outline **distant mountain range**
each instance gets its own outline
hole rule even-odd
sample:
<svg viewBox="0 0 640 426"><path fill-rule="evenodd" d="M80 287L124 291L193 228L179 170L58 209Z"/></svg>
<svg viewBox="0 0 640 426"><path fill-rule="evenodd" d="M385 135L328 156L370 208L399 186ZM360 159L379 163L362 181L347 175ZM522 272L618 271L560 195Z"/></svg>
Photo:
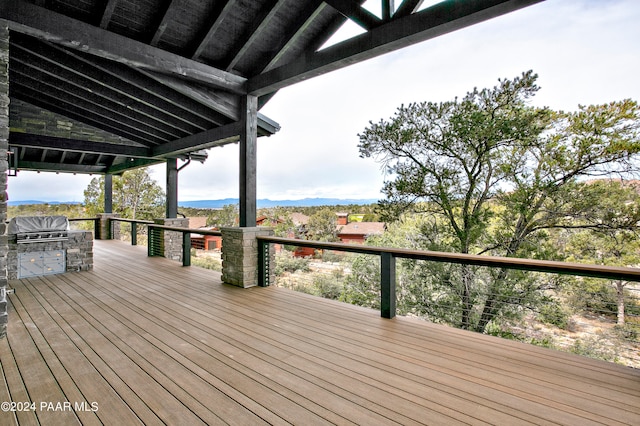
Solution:
<svg viewBox="0 0 640 426"><path fill-rule="evenodd" d="M349 199L327 198L306 198L297 200L281 200L257 199L257 208L286 207L306 207L323 206L346 205L365 205L377 203L379 199ZM179 202L179 207L204 208L221 208L226 205L233 205L238 204L239 200L231 197L226 199L212 200L200 200Z"/></svg>
<svg viewBox="0 0 640 426"><path fill-rule="evenodd" d="M378 199L349 199L327 198L307 198L296 200L281 200L257 199L257 208L286 207L306 207L323 206L346 205L365 205L377 203ZM179 202L179 207L202 208L216 209L224 207L226 205L234 205L239 203L238 199L234 198L225 198L227 199L209 200L199 200ZM9 206L42 204L81 204L81 202L73 201L68 202L60 201L19 200L7 202Z"/></svg>

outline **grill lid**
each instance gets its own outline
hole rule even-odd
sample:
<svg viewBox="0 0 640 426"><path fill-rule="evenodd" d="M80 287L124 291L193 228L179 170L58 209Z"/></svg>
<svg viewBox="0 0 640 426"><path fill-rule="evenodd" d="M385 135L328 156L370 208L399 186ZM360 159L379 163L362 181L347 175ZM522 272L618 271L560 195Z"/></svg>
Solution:
<svg viewBox="0 0 640 426"><path fill-rule="evenodd" d="M8 226L8 234L23 234L40 232L52 232L69 231L69 223L66 216L19 216L11 219Z"/></svg>

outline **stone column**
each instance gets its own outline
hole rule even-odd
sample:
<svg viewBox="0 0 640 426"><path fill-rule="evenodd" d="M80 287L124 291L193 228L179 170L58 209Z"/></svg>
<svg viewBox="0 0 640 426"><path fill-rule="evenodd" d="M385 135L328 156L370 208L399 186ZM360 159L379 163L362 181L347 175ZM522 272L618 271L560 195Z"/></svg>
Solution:
<svg viewBox="0 0 640 426"><path fill-rule="evenodd" d="M271 228L259 227L241 227L239 228L221 228L222 238L222 279L225 283L245 288L258 285L258 245L257 236L272 236L274 233ZM273 262L275 254L273 246L269 252L270 261ZM273 282L272 276L269 282ZM269 269L273 272L273 267Z"/></svg>
<svg viewBox="0 0 640 426"><path fill-rule="evenodd" d="M181 262L183 261L183 236L182 232L174 231L162 231L160 234L160 244L162 248L164 257ZM175 227L188 228L189 224L189 219L185 218L163 218L161 219L154 219L154 223L166 226Z"/></svg>
<svg viewBox="0 0 640 426"><path fill-rule="evenodd" d="M99 220L99 235L94 236L96 240L104 240L109 239L120 240L120 222L115 222L112 227L110 224L111 223L109 219L119 217L119 214L107 213L99 213L97 216Z"/></svg>
<svg viewBox="0 0 640 426"><path fill-rule="evenodd" d="M4 20L0 20L0 338L5 337L7 324L7 303L6 298L8 242L6 232L7 210L7 177L8 163L7 159L9 132L9 36L8 23Z"/></svg>

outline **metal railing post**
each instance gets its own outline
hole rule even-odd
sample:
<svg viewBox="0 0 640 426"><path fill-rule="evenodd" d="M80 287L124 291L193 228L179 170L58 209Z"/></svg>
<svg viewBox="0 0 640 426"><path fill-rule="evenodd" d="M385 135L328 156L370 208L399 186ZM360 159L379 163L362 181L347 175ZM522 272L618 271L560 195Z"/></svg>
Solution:
<svg viewBox="0 0 640 426"><path fill-rule="evenodd" d="M382 252L380 256L381 264L381 316L384 318L393 318L396 314L396 262L393 254L386 252Z"/></svg>
<svg viewBox="0 0 640 426"><path fill-rule="evenodd" d="M155 255L153 248L154 243L155 245L154 236L154 227L149 224L147 226L148 237L147 235L147 248L148 256L151 257Z"/></svg>
<svg viewBox="0 0 640 426"><path fill-rule="evenodd" d="M135 222L131 222L131 244L134 246L138 245L137 244L137 223Z"/></svg>
<svg viewBox="0 0 640 426"><path fill-rule="evenodd" d="M190 232L184 232L182 233L183 237L183 266L191 266L191 236Z"/></svg>
<svg viewBox="0 0 640 426"><path fill-rule="evenodd" d="M269 242L258 240L258 285L262 287L266 287L270 285L270 257L269 253L270 247Z"/></svg>

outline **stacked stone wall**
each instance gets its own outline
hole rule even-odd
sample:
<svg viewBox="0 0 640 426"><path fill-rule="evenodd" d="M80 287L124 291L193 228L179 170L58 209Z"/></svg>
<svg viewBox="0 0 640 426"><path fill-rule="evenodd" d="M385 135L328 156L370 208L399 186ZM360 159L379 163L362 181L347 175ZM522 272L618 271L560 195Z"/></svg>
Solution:
<svg viewBox="0 0 640 426"><path fill-rule="evenodd" d="M178 231L164 231L159 233L160 239L159 245L162 249L164 257L170 259L180 262L183 262L183 233ZM155 219L154 222L161 225L174 227L189 228L189 218L163 218L161 219Z"/></svg>
<svg viewBox="0 0 640 426"><path fill-rule="evenodd" d="M7 158L9 131L9 36L8 23L4 20L0 20L0 339L6 335L6 327L8 322L6 292L7 282L7 268L8 242L6 234L7 208L7 177L8 163Z"/></svg>
<svg viewBox="0 0 640 426"><path fill-rule="evenodd" d="M222 250L222 281L228 284L245 288L258 285L258 275L259 274L258 255L259 245L256 236L268 236L273 235L273 230L269 228L259 227L251 227L247 228L221 228L223 241ZM274 261L274 251L272 247L269 252L270 262ZM270 276L269 282L274 282L274 277Z"/></svg>

